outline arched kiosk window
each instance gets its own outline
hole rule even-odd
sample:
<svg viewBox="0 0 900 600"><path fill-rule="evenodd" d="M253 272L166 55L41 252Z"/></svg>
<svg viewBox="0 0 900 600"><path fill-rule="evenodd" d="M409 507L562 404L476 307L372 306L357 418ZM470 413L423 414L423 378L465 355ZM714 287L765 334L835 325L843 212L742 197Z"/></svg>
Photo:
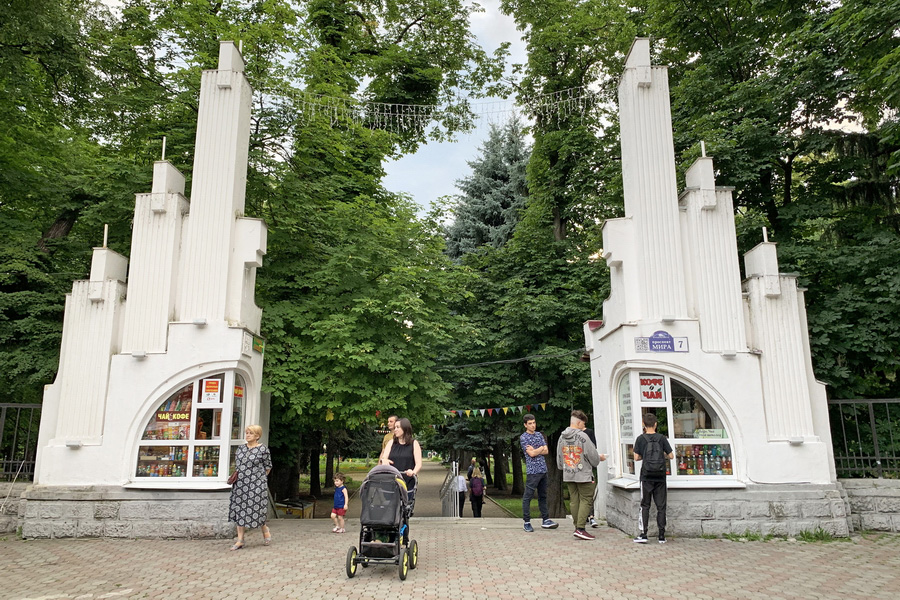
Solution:
<svg viewBox="0 0 900 600"><path fill-rule="evenodd" d="M642 430L642 414L649 412L655 414L658 421L657 432L668 437L676 458L670 462L668 475L675 479L733 478L732 444L726 427L707 399L683 381L669 375L645 371L634 371L624 375L619 381L617 392L622 474L636 475L639 471L633 460L633 443ZM632 389L637 390L637 394L632 394Z"/></svg>
<svg viewBox="0 0 900 600"><path fill-rule="evenodd" d="M135 470L135 479L142 480L149 478L183 478L190 480L224 479L227 475L228 464L223 464L223 459L234 456L235 447L243 444L243 421L246 408L244 379L238 374L228 371L195 379L161 402L151 416L142 433Z"/></svg>

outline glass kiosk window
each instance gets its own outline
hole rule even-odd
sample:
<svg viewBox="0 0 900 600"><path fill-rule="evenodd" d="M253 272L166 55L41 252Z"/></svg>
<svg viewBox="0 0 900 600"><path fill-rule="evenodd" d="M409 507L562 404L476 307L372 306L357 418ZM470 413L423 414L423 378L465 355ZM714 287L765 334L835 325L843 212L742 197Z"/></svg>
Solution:
<svg viewBox="0 0 900 600"><path fill-rule="evenodd" d="M241 376L236 374L234 384L233 401L232 420L228 472L231 473L235 468L235 457L237 448L245 444L244 431L245 425L244 421L245 399L245 385L244 380Z"/></svg>
<svg viewBox="0 0 900 600"><path fill-rule="evenodd" d="M233 457L235 446L243 444L243 415L245 410L244 381L240 375L233 373L220 373L192 381L164 400L153 413L144 429L138 453L135 477L140 479L151 477L214 478L220 476L222 444L226 441L229 454ZM231 427L222 432L223 418L230 420ZM226 394L226 383L233 384L233 393ZM240 431L241 435L235 440L234 431Z"/></svg>
<svg viewBox="0 0 900 600"><path fill-rule="evenodd" d="M642 414L649 412L655 414L658 421L657 432L668 437L676 458L669 465L668 474L678 479L717 476L733 477L732 446L727 430L716 412L705 398L682 381L668 375L650 372L638 372L637 376L639 409L632 422L635 428L642 428ZM634 436L626 436L622 430L621 442L625 452L623 473L635 474L634 465L628 463L632 458ZM624 388L628 388L633 377L625 375L619 383L620 418Z"/></svg>

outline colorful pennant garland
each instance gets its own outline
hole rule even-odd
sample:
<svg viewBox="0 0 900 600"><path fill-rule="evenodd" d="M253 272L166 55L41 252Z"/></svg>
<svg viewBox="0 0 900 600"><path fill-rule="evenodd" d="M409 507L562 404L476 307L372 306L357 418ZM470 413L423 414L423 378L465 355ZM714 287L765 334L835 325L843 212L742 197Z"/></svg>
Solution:
<svg viewBox="0 0 900 600"><path fill-rule="evenodd" d="M501 410L503 415L508 415L511 411L514 415L517 412L521 414L527 413L540 407L541 410L546 410L547 403L539 403L541 404L516 405L492 408L466 409L452 409L447 411L445 418L466 417L478 416L482 417L499 415Z"/></svg>

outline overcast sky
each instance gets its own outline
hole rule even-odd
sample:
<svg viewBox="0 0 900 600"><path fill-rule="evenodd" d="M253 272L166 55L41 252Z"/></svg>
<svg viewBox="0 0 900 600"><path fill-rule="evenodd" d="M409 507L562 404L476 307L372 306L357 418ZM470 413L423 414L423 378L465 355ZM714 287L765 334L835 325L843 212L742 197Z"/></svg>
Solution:
<svg viewBox="0 0 900 600"><path fill-rule="evenodd" d="M467 163L477 156L479 148L486 136L490 121L502 123L507 116L499 114L488 119L481 119L477 128L469 134L457 135L457 142L449 143L432 142L421 147L417 152L386 164L387 175L383 182L387 190L409 193L425 212L437 197L459 193L454 182L470 174L470 169ZM479 0L486 12L472 15L472 29L482 47L490 54L505 40L511 43L509 63L524 63L526 59L525 45L511 17L503 15L499 8L499 0Z"/></svg>

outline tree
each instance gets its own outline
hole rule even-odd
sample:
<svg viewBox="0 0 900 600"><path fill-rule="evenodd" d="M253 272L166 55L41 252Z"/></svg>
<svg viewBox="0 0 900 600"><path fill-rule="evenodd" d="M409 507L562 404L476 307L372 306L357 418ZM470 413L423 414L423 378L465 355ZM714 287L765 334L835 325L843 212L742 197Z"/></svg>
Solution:
<svg viewBox="0 0 900 600"><path fill-rule="evenodd" d="M469 163L472 173L456 183L464 195L457 197L453 210L454 220L446 234L449 257L456 259L486 243L497 249L509 240L523 210L527 193L526 170L530 152L527 146L522 123L516 116L501 127L491 123L488 138L480 149L480 155Z"/></svg>
<svg viewBox="0 0 900 600"><path fill-rule="evenodd" d="M599 315L608 287L607 271L595 256L601 246L600 225L605 218L621 214L622 202L612 75L621 69L621 49L630 43L634 30L629 13L618 3L596 0L533 3L503 0L503 10L514 17L528 47L528 64L520 66L519 98L534 118L534 144L527 169L528 197L511 241L499 250L467 254L463 263L480 272L478 299L464 308L476 314L475 321L485 333L481 360L535 356L541 357L495 368L488 375L464 370L457 388L476 391L489 384L520 404L547 404L538 426L548 437L550 465L555 463L556 443L572 408L590 409L591 397L587 365L578 361L583 345L582 322ZM564 514L561 472L551 467L549 500L553 516ZM553 104L556 100L569 98L573 92L579 96L578 110L569 110L566 103Z"/></svg>

